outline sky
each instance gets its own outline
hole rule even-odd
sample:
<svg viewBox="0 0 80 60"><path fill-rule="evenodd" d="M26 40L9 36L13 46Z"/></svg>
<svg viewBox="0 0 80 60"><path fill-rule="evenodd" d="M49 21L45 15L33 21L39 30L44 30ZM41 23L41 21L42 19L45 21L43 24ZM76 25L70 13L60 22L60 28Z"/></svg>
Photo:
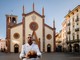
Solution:
<svg viewBox="0 0 80 60"><path fill-rule="evenodd" d="M42 14L42 8L44 7L45 22L46 24L52 27L53 27L53 20L55 20L56 32L59 32L62 28L62 22L63 22L65 18L64 19L65 15L69 12L68 11L73 9L77 6L80 5L80 0L0 0L0 39L5 39L6 37L6 16L4 15L9 14L9 15L12 14L18 16L18 23L22 21L22 8L24 4L25 9L25 13L28 13L32 11L32 6L34 2L35 7L35 11L39 13L40 14Z"/></svg>

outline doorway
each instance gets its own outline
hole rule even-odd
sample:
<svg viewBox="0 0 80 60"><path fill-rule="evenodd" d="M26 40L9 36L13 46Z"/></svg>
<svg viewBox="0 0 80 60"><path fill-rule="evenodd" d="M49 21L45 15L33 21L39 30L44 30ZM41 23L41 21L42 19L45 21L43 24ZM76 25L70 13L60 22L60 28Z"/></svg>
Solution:
<svg viewBox="0 0 80 60"><path fill-rule="evenodd" d="M47 52L51 52L51 45L49 43L47 46Z"/></svg>
<svg viewBox="0 0 80 60"><path fill-rule="evenodd" d="M74 52L79 52L79 44L74 44Z"/></svg>
<svg viewBox="0 0 80 60"><path fill-rule="evenodd" d="M18 53L19 51L19 46L20 45L16 44L14 46L14 53Z"/></svg>

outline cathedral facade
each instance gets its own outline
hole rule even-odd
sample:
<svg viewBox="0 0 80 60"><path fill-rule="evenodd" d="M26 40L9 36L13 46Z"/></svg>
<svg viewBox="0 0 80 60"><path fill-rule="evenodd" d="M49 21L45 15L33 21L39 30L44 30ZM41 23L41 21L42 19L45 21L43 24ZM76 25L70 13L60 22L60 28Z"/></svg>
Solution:
<svg viewBox="0 0 80 60"><path fill-rule="evenodd" d="M6 15L6 33L7 47L7 51L10 52L16 52L14 53L22 51L21 50L22 45L26 43L27 43L27 38L30 33L33 37L36 43L36 45L37 43L41 52L54 52L55 50L55 20L53 23L53 28L49 26L46 24L45 25L45 21L44 8L42 8L42 15L38 13L34 10L34 3L33 5L33 11L29 12L30 13L25 13L24 10L24 6L23 6L22 21L23 22L17 23L17 20L18 16L14 15Z"/></svg>

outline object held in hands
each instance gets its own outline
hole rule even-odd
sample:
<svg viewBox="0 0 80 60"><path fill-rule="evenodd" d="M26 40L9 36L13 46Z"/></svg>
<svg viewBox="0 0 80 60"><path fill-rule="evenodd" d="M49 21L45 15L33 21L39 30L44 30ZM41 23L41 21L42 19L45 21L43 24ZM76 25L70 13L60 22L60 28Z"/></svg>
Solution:
<svg viewBox="0 0 80 60"><path fill-rule="evenodd" d="M27 56L30 58L37 58L37 53L34 51L32 50L28 52Z"/></svg>

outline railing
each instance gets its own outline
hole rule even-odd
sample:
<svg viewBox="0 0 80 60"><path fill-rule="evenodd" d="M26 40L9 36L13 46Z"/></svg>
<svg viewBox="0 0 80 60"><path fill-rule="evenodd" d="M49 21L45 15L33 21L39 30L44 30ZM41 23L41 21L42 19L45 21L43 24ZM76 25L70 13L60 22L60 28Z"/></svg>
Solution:
<svg viewBox="0 0 80 60"><path fill-rule="evenodd" d="M77 22L79 21L79 18L78 18L74 21Z"/></svg>
<svg viewBox="0 0 80 60"><path fill-rule="evenodd" d="M77 39L73 40L66 41L67 44L71 43L69 44L74 43L79 43L80 41L80 39Z"/></svg>
<svg viewBox="0 0 80 60"><path fill-rule="evenodd" d="M69 26L70 26L70 22L66 25Z"/></svg>
<svg viewBox="0 0 80 60"><path fill-rule="evenodd" d="M75 43L80 42L80 39L75 39Z"/></svg>
<svg viewBox="0 0 80 60"><path fill-rule="evenodd" d="M79 32L79 28L75 28L76 33L78 30Z"/></svg>
<svg viewBox="0 0 80 60"><path fill-rule="evenodd" d="M70 34L72 32L68 31L67 30L67 34Z"/></svg>

